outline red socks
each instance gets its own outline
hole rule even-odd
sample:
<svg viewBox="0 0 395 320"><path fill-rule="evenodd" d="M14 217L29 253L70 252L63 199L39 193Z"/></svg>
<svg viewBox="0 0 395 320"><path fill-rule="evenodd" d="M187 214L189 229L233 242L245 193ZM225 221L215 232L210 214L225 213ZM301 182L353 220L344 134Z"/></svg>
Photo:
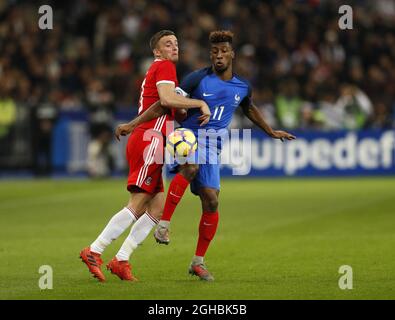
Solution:
<svg viewBox="0 0 395 320"><path fill-rule="evenodd" d="M160 220L170 221L173 214L185 191L189 184L188 180L179 173L175 175L175 176L171 182L168 191L164 208L163 214Z"/></svg>
<svg viewBox="0 0 395 320"><path fill-rule="evenodd" d="M213 239L216 232L219 218L218 211L213 212L203 212L200 222L199 229L199 236L196 251L194 255L204 257L207 250L212 239ZM173 214L185 191L189 184L188 180L180 174L178 172L173 179L170 184L167 195L163 213L161 220L170 221Z"/></svg>
<svg viewBox="0 0 395 320"><path fill-rule="evenodd" d="M198 242L196 250L195 255L198 256L204 257L210 243L214 236L216 232L219 218L218 211L214 212L204 212L201 218L199 228L199 235Z"/></svg>

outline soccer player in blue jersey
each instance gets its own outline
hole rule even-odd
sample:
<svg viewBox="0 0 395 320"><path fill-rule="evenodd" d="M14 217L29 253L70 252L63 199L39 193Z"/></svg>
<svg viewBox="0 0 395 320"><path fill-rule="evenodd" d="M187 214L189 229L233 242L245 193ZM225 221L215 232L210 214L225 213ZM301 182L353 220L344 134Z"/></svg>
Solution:
<svg viewBox="0 0 395 320"><path fill-rule="evenodd" d="M191 73L185 77L180 86L180 92L192 98L204 100L210 108L211 118L205 126L200 126L201 114L193 109L189 109L184 120L180 122L181 127L191 129L197 137L199 129L208 129L215 130L221 136L223 131L226 131L231 121L236 108L240 106L247 117L257 126L274 139L291 140L296 137L284 131L274 130L267 124L251 99L251 86L248 81L233 73L232 62L235 56L232 46L233 33L229 31L215 31L210 33L209 39L211 45L210 52L211 66ZM163 214L154 234L158 243L169 244L169 230L171 217L189 184L191 184L191 191L200 197L202 205L202 214L199 227L199 236L196 250L189 269L189 273L207 281L211 281L215 279L208 270L203 260L211 241L215 235L218 223L218 200L220 188L220 165L218 160L213 163L187 163L180 165L176 165L177 173L171 182L168 191ZM129 123L118 127L116 133L117 137L130 133L136 125L161 115L168 111L159 104L151 106L146 112ZM221 149L220 138L218 144L213 148L212 142L207 143L207 152L212 158L213 152L209 149ZM214 157L220 156L215 152ZM199 146L198 153L202 153Z"/></svg>

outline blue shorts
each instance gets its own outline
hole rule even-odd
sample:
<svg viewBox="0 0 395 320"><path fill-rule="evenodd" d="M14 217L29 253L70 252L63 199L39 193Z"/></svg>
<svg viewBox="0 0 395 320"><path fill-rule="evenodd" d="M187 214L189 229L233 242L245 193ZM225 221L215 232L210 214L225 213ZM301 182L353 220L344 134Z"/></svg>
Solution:
<svg viewBox="0 0 395 320"><path fill-rule="evenodd" d="M199 189L204 187L213 189L220 190L220 173L219 152L215 149L207 148L206 161L202 161L203 156L199 158L199 147L198 149L186 163L193 163L199 165L199 169L195 179L191 182L190 186L192 194L199 195ZM181 164L175 160L174 164L168 164L169 172L174 173L178 172L179 167Z"/></svg>

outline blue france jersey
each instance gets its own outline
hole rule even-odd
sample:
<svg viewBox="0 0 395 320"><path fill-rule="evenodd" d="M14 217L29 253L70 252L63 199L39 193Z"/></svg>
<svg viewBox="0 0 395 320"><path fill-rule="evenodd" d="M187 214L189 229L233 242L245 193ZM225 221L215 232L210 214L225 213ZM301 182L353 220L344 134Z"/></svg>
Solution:
<svg viewBox="0 0 395 320"><path fill-rule="evenodd" d="M197 134L198 129L211 129L220 130L227 129L230 124L236 109L241 103L249 104L251 97L251 87L248 81L234 74L231 80L224 81L212 72L212 68L208 67L191 73L186 76L179 86L192 98L204 100L210 108L211 113L211 117L209 121L205 126L201 126L198 118L201 114L198 108L188 110L187 118L181 124L181 126L192 130Z"/></svg>
<svg viewBox="0 0 395 320"><path fill-rule="evenodd" d="M228 135L228 129L235 111L240 104L249 106L251 102L251 87L247 81L234 74L231 80L225 81L222 80L213 72L211 66L191 73L184 78L180 85L181 89L187 93L192 98L204 100L210 108L211 114L209 122L204 126L200 126L200 122L198 118L201 114L199 108L188 109L187 118L179 124L185 128L191 129L198 138L198 146L197 151L190 156L187 162L199 164L199 169L197 174L191 184L191 190L195 195L199 194L201 188L209 188L220 190L220 164L219 159L224 137ZM199 136L199 129L204 129L209 131L214 130L214 140L209 137ZM176 172L180 166L177 160L174 164L169 164L170 172Z"/></svg>

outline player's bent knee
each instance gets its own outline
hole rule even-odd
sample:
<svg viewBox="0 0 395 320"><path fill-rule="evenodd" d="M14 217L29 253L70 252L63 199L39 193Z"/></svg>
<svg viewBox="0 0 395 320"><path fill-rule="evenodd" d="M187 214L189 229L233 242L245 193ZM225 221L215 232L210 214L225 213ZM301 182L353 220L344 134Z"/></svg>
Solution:
<svg viewBox="0 0 395 320"><path fill-rule="evenodd" d="M209 212L215 212L217 211L219 202L218 203L218 198L210 197L211 198L206 198L203 203L204 209L204 211Z"/></svg>
<svg viewBox="0 0 395 320"><path fill-rule="evenodd" d="M213 213L217 211L219 202L218 195L218 191L217 191L213 189L202 188L199 193L201 200L202 204L202 208L204 212L211 212Z"/></svg>

